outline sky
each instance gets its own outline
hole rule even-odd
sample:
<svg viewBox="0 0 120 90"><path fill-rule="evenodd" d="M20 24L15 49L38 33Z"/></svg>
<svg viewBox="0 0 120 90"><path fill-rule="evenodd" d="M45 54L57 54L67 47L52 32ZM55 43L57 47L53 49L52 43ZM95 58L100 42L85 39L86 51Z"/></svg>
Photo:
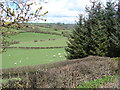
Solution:
<svg viewBox="0 0 120 90"><path fill-rule="evenodd" d="M78 18L77 20L78 14L84 14L85 16L86 12L85 14L85 9L86 5L89 6L90 6L90 0L46 0L44 1L48 3L42 5L43 7L43 11L48 11L48 14L44 17L48 20L45 22L50 23L55 23L59 22L69 24L74 24L76 20L77 22ZM105 3L107 1L105 0L101 0L101 2ZM41 22L45 23L43 21L39 21ZM33 8L37 8L36 6ZM35 0L37 1L39 0Z"/></svg>
<svg viewBox="0 0 120 90"><path fill-rule="evenodd" d="M27 3L35 2L37 4L32 5L31 9L34 11L35 10L41 5L43 8L41 12L42 13L46 12L47 10L48 12L47 16L46 14L44 18L48 19L47 20L46 22L44 21L38 21L36 22L43 23L57 23L59 22L67 24L75 24L75 20L76 21L78 20L77 16L78 18L78 14L82 14L86 15L85 11L85 7L88 6L90 6L90 0L27 0ZM100 0L104 5L106 1L109 1L107 0ZM42 3L39 1L43 1L48 3ZM40 3L42 4L39 4Z"/></svg>

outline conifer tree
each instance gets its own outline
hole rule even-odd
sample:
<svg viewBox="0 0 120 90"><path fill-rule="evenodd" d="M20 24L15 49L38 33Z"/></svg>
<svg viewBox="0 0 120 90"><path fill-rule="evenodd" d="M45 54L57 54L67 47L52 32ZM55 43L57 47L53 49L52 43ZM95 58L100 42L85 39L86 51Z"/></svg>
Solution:
<svg viewBox="0 0 120 90"><path fill-rule="evenodd" d="M72 34L68 40L68 45L65 49L67 53L67 58L70 59L80 58L85 57L89 55L93 55L104 56L116 57L120 56L119 51L120 53L120 32L119 16L119 7L117 11L115 2L108 1L106 4L106 5L105 9L100 2L92 2L92 4L91 8L86 8L86 12L88 13L88 18L86 19L81 16L79 17L79 21L77 22L76 27Z"/></svg>
<svg viewBox="0 0 120 90"><path fill-rule="evenodd" d="M68 45L69 46L64 49L66 50L68 55L67 58L70 59L81 58L89 55L87 54L86 50L87 52L87 47L88 37L85 37L87 33L86 34L86 30L83 29L84 25L83 27L83 20L84 20L82 15L79 15L79 21L76 26L73 32L70 36L71 37L67 39L69 40L67 43Z"/></svg>
<svg viewBox="0 0 120 90"><path fill-rule="evenodd" d="M104 25L105 23L105 29L107 31L105 31L109 42L108 47L108 54L106 56L114 57L117 56L117 57L120 56L120 54L117 52L120 52L120 28L118 28L120 23L119 23L117 19L119 18L117 18L117 14L116 3L114 2L110 2L110 1L106 3L105 14L105 20L103 21L105 21Z"/></svg>

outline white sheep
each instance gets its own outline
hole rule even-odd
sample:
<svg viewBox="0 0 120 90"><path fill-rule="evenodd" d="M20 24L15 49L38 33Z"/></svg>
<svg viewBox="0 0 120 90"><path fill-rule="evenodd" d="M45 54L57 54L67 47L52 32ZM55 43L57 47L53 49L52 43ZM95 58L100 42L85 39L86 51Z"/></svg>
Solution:
<svg viewBox="0 0 120 90"><path fill-rule="evenodd" d="M61 53L58 53L58 55L61 55Z"/></svg>
<svg viewBox="0 0 120 90"><path fill-rule="evenodd" d="M56 55L53 55L53 57L56 57Z"/></svg>
<svg viewBox="0 0 120 90"><path fill-rule="evenodd" d="M17 63L14 63L14 65L17 65Z"/></svg>
<svg viewBox="0 0 120 90"><path fill-rule="evenodd" d="M63 56L58 56L61 57Z"/></svg>

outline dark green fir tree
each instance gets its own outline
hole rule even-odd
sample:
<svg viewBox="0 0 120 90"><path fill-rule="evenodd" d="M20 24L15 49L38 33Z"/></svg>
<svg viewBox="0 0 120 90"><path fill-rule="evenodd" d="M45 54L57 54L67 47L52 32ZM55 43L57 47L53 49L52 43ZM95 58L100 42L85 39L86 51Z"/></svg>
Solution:
<svg viewBox="0 0 120 90"><path fill-rule="evenodd" d="M102 7L104 6L99 2L92 2L92 4L91 8L86 8L86 13L87 11L88 15L86 19L81 15L79 16L79 20L77 23L75 28L73 32L68 39L68 45L65 49L67 53L67 59L73 59L85 57L90 55L105 56L114 57L118 57L120 56L119 51L120 53L120 23L119 18L120 16L119 12L120 10L119 5L114 4L116 3L114 2L109 1L106 3L106 7ZM119 7L117 9L116 5L117 6ZM119 3L120 5L120 2Z"/></svg>
<svg viewBox="0 0 120 90"><path fill-rule="evenodd" d="M84 28L84 24L83 23L84 19L82 15L79 15L79 22L77 22L77 24L74 30L73 31L73 32L68 39L67 45L68 43L68 45L65 49L67 53L67 59L73 59L80 58L88 56L87 52L85 51L87 51L87 47L88 37L86 37L86 33L87 34L85 29Z"/></svg>
<svg viewBox="0 0 120 90"><path fill-rule="evenodd" d="M120 24L118 16L119 16L119 13L116 12L118 12L117 9L117 3L116 2L112 2L110 1L106 3L105 13L104 18L104 22L106 23L104 23L106 35L108 39L109 42L108 47L108 54L105 56L114 57L119 57L120 55Z"/></svg>

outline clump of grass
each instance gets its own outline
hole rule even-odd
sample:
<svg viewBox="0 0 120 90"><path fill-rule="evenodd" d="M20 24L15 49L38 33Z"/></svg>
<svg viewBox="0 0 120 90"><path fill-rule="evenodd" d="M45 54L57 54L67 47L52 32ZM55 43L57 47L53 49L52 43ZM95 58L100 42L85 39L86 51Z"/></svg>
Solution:
<svg viewBox="0 0 120 90"><path fill-rule="evenodd" d="M112 58L111 60L120 60L120 57L114 57L116 58Z"/></svg>
<svg viewBox="0 0 120 90"><path fill-rule="evenodd" d="M11 78L9 79L2 79L2 84L6 83L11 80L12 81L17 80L21 80L21 78Z"/></svg>
<svg viewBox="0 0 120 90"><path fill-rule="evenodd" d="M38 40L34 40L34 42L38 42Z"/></svg>
<svg viewBox="0 0 120 90"><path fill-rule="evenodd" d="M112 82L113 83L117 77L118 80L118 76L106 76L103 78L94 80L86 82L81 82L81 86L80 84L77 88L100 88L102 84L103 85L104 85L110 82Z"/></svg>

